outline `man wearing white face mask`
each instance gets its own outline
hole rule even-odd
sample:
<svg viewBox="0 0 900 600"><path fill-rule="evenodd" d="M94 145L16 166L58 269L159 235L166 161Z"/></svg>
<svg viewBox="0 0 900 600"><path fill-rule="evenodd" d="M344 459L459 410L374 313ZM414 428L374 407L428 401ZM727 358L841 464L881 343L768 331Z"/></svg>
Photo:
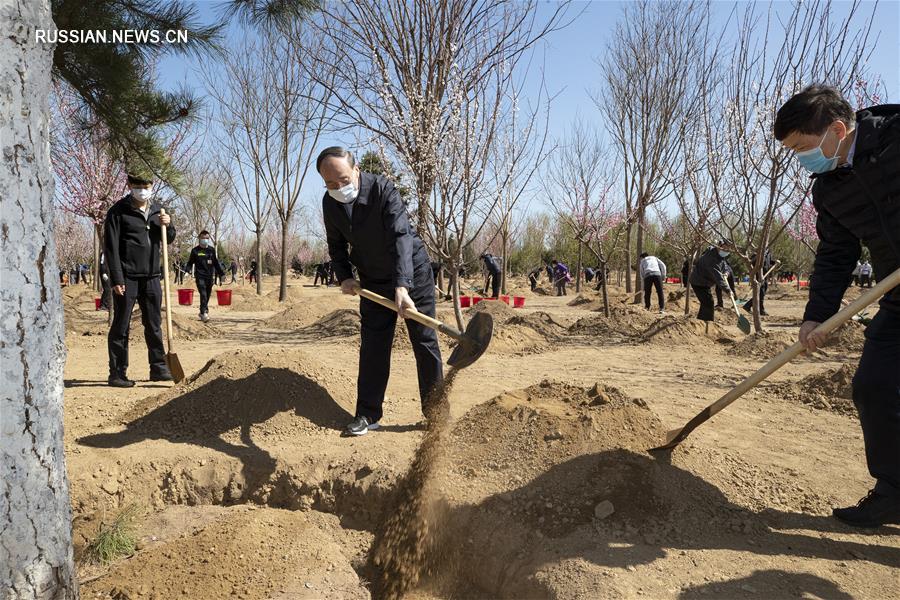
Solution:
<svg viewBox="0 0 900 600"><path fill-rule="evenodd" d="M196 283L200 299L200 318L204 323L209 320L208 304L215 278L224 276L224 270L216 255L215 248L212 243L210 234L206 229L199 233L199 245L193 248L188 261L184 268L185 272L192 273Z"/></svg>
<svg viewBox="0 0 900 600"><path fill-rule="evenodd" d="M333 267L344 294L354 294L362 287L395 300L404 319L408 308L435 317L434 281L431 263L422 241L409 225L405 206L396 187L385 177L361 172L351 154L342 147L330 147L322 151L317 159L316 166L327 187L322 203L327 242ZM378 428L390 369L390 359L397 313L362 297L360 301L361 337L356 415L345 431L351 435L361 435ZM410 319L406 323L416 360L420 395L423 407L431 390L442 378L442 362L436 332ZM352 266L358 269L360 281L354 280Z"/></svg>
<svg viewBox="0 0 900 600"><path fill-rule="evenodd" d="M819 239L803 321L798 339L810 350L823 346L825 338L814 330L840 309L840 304L861 253L861 243L869 249L876 281L900 268L900 105L873 106L854 113L849 103L832 87L813 85L793 96L777 111L773 136L795 153L800 165L813 174L812 199L817 212L816 227ZM864 348L852 384L852 395L861 423L868 469L875 482L873 489L854 506L834 509L833 516L850 525L866 527L900 523L900 285L881 297L878 312L866 328Z"/></svg>
<svg viewBox="0 0 900 600"><path fill-rule="evenodd" d="M160 215L160 205L152 201L152 180L147 176L130 173L128 177L129 193L110 208L106 216L104 226L104 254L112 287L114 316L108 337L109 369L108 384L115 387L133 387L135 382L127 378L128 358L128 345L131 316L135 302L140 306L145 340L147 344L151 381L169 381L173 378L166 365L161 328L160 244L161 240L161 225L167 225L167 241L171 244L175 238L175 228L171 224L170 215Z"/></svg>

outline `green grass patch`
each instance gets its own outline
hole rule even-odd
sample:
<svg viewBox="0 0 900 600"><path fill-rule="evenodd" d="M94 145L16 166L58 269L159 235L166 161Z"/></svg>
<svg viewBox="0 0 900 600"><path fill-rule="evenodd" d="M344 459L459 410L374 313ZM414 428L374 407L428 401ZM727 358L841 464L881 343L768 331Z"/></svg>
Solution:
<svg viewBox="0 0 900 600"><path fill-rule="evenodd" d="M86 550L86 557L88 561L105 565L118 559L133 554L136 548L138 520L141 513L136 505L129 505L120 512L111 523L101 523L97 536L91 541Z"/></svg>

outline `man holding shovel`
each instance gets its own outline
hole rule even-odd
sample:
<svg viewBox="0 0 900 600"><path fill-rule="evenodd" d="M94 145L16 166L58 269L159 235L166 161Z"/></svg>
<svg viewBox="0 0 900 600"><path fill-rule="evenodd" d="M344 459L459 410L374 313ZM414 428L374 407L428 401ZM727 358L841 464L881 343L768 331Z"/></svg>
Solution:
<svg viewBox="0 0 900 600"><path fill-rule="evenodd" d="M816 226L819 239L807 303L799 335L800 342L812 351L827 341L815 327L839 311L841 302L861 253L861 242L869 249L876 278L885 278L900 266L900 105L873 106L854 113L849 103L833 88L813 85L796 94L778 110L774 126L774 137L795 152L800 164L813 174L812 198L818 214ZM869 472L876 481L874 488L853 507L834 509L833 516L850 525L866 527L900 523L900 285L887 292L880 300L880 309L866 329L863 351L853 382L853 397L861 423Z"/></svg>
<svg viewBox="0 0 900 600"><path fill-rule="evenodd" d="M409 309L431 316L435 316L435 288L430 259L421 240L409 225L405 206L398 191L387 178L360 171L352 154L342 147L328 147L318 155L316 166L328 189L322 200L324 221L329 254L343 293L356 295L360 287L395 300L401 317L406 318ZM390 359L397 313L367 298L360 298L361 340L356 415L346 429L346 434L359 436L379 427L384 396L390 373ZM407 319L406 323L416 360L420 395L423 407L433 387L443 379L442 360L435 331L414 320ZM358 269L360 281L353 279L352 266Z"/></svg>
<svg viewBox="0 0 900 600"><path fill-rule="evenodd" d="M136 382L127 378L129 337L131 317L135 302L139 304L150 366L150 381L172 381L172 376L166 364L161 327L160 244L162 237L162 224L167 226L167 242L172 243L175 238L175 228L171 224L169 215L162 215L160 204L151 201L153 194L151 177L131 173L127 179L131 191L108 210L104 225L104 253L113 293L113 319L108 336L109 370L108 385L115 387L132 387Z"/></svg>

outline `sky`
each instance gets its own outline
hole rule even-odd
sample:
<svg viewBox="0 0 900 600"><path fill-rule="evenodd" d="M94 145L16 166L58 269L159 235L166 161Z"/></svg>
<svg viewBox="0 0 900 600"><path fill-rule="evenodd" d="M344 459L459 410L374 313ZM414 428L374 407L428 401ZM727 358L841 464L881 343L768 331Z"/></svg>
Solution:
<svg viewBox="0 0 900 600"><path fill-rule="evenodd" d="M603 55L617 20L621 18L623 3L616 1L582 1L573 3L569 13L572 23L562 30L553 32L537 51L530 76L536 76L538 67L543 67L549 91L555 96L550 113L550 135L555 138L564 136L577 116L586 121L595 121L602 132L603 126L602 118L591 97L591 91L598 89L601 77L597 59ZM889 101L900 102L900 0L883 0L879 3L863 2L862 13L867 14L875 6L875 31L879 37L869 68L883 78ZM170 55L161 62L158 69L160 87L174 89L182 85L194 90L200 98L205 94L197 71L197 59ZM714 19L722 28L734 8L743 9L745 2L713 2ZM207 22L214 22L221 6L221 0L195 1L201 18ZM320 145L352 145L352 139L325 136ZM226 44L242 35L242 28L234 22L226 32ZM538 17L549 15L555 7L555 2L540 1ZM844 15L851 3L838 1L833 6L837 16ZM789 7L788 1L775 4L777 12ZM321 186L315 181L316 194L321 194ZM762 3L761 10L769 4Z"/></svg>

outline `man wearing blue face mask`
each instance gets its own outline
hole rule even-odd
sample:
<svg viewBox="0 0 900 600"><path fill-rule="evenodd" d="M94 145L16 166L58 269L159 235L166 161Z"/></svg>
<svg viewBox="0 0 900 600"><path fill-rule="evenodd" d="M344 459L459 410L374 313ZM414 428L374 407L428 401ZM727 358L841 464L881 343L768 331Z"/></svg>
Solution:
<svg viewBox="0 0 900 600"><path fill-rule="evenodd" d="M330 147L322 151L317 159L316 166L327 187L322 203L327 243L332 264L343 293L355 295L360 287L394 299L403 318L410 308L432 317L435 317L435 289L431 261L421 240L409 224L405 206L396 187L387 178L360 171L351 153L340 147ZM346 429L346 434L358 436L378 428L390 369L390 358L397 316L395 312L363 297L360 301L361 337L356 415ZM432 388L442 380L442 360L435 331L408 319L406 324L417 365L418 383L423 408ZM352 269L355 265L361 280L354 279Z"/></svg>
<svg viewBox="0 0 900 600"><path fill-rule="evenodd" d="M188 273L193 272L200 299L200 318L204 323L209 320L208 302L215 279L224 276L224 270L217 258L215 249L211 241L210 233L206 230L202 230L199 235L199 245L193 248L185 268Z"/></svg>
<svg viewBox="0 0 900 600"><path fill-rule="evenodd" d="M861 243L869 249L876 279L886 276L900 267L900 105L871 106L854 114L848 102L833 88L813 85L792 97L777 111L773 136L795 152L800 164L813 174L812 200L818 214L816 226L819 239L799 340L811 351L825 344L825 338L813 330L837 312L861 253ZM893 288L880 301L880 309L866 329L864 349L853 382L853 398L861 423L869 472L876 481L874 488L855 506L833 510L834 516L849 525L871 527L887 524L900 524L900 287Z"/></svg>

